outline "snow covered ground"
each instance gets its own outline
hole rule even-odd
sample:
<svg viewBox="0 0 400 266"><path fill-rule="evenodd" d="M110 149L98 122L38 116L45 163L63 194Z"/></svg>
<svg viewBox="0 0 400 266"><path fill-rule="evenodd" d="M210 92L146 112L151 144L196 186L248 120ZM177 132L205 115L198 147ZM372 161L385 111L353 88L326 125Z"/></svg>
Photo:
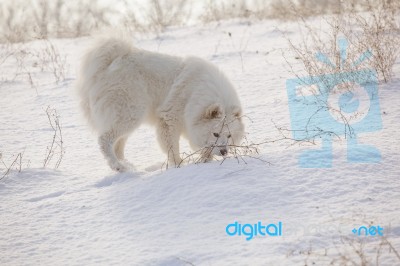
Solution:
<svg viewBox="0 0 400 266"><path fill-rule="evenodd" d="M127 145L127 158L136 165L136 172L116 173L109 169L98 148L97 141L81 117L73 93L73 87L80 56L90 42L90 38L51 40L66 60L65 80L57 84L51 70L40 71L41 56L31 56L36 51L42 51L45 43L37 41L26 44L21 75L13 79L18 63L11 56L1 65L0 102L0 150L4 162L9 166L19 152L24 151L21 172L14 170L0 180L0 265L288 265L362 265L400 265L400 165L400 121L399 64L395 64L395 74L392 82L378 87L383 125L383 130L359 135L359 141L376 147L382 152L382 161L376 164L355 164L346 162L346 140L334 141L333 146L333 168L306 169L298 166L298 156L301 151L316 147L292 145L290 141L272 142L260 146L261 156L268 164L256 159L244 158L246 162L229 159L223 163L191 164L178 169L160 170L165 157L158 148L153 129L144 125L132 135ZM256 143L280 138L275 125L290 128L290 118L285 81L294 76L288 70L282 51L296 64L285 49L288 43L277 28L278 21L251 23L231 21L218 24L171 29L157 37L135 36L133 42L140 48L182 56L194 55L207 59L219 66L236 86L247 116L246 127L249 141ZM48 106L57 110L62 128L65 153L60 166L56 171L52 169L56 159L52 160L47 168L42 168L47 148L54 137L45 111ZM225 230L227 225L236 222L241 224L261 222L265 224L282 222L282 236L256 236L248 242L245 236L228 236ZM384 236L357 236L351 231L364 225L384 227ZM295 24L279 25L287 36L295 40L300 37ZM0 165L1 174L6 171L6 166ZM183 142L184 151L189 152L188 146Z"/></svg>

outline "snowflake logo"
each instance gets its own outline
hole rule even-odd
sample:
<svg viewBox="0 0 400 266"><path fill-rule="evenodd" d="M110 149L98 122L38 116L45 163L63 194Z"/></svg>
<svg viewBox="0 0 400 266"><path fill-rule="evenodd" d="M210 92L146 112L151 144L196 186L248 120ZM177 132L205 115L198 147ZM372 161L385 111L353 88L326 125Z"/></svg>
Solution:
<svg viewBox="0 0 400 266"><path fill-rule="evenodd" d="M347 161L354 163L378 163L382 158L379 150L372 146L358 143L357 135L361 133L373 132L382 129L382 124L379 104L377 75L375 69L367 69L344 71L344 67L347 59L347 40L341 38L338 42L340 57L339 66L333 64L329 58L321 52L316 54L316 59L334 70L339 70L334 73L290 79L286 80L286 88L288 93L292 135L295 140L313 140L317 138L321 139L322 143L321 149L303 151L299 158L299 167L310 168L327 168L332 167L332 140L334 136L344 136L347 140ZM372 56L371 51L365 51L352 65L353 69Z"/></svg>

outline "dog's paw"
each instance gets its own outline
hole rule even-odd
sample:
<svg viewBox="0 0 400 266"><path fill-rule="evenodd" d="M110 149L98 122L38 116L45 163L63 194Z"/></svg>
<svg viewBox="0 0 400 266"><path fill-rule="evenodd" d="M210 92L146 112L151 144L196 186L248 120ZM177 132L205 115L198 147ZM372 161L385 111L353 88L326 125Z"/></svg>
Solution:
<svg viewBox="0 0 400 266"><path fill-rule="evenodd" d="M115 171L121 172L125 172L133 169L133 165L130 163L126 161L115 161L117 162L110 163L110 167Z"/></svg>
<svg viewBox="0 0 400 266"><path fill-rule="evenodd" d="M183 165L183 161L180 156L179 157L175 157L175 159L171 159L171 157L168 161L167 167L173 167L178 168L182 166Z"/></svg>
<svg viewBox="0 0 400 266"><path fill-rule="evenodd" d="M121 162L127 169L128 167L128 170L136 170L133 164L127 160L125 159Z"/></svg>
<svg viewBox="0 0 400 266"><path fill-rule="evenodd" d="M207 163L212 161L213 160L213 156L211 154L207 153L208 154L202 154L198 160L198 163Z"/></svg>

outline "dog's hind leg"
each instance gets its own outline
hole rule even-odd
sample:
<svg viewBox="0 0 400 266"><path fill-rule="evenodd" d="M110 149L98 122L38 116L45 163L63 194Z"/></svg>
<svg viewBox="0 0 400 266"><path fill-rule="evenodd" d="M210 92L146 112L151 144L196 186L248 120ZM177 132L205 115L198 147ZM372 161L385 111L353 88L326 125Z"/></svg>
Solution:
<svg viewBox="0 0 400 266"><path fill-rule="evenodd" d="M121 137L115 142L114 147L114 151L117 158L123 166L128 169L135 169L134 165L125 159L124 152L125 145L128 137L128 135L126 135Z"/></svg>
<svg viewBox="0 0 400 266"><path fill-rule="evenodd" d="M125 145L127 140L127 136L123 136L118 139L115 144L115 151L116 157L120 160L125 160L124 151Z"/></svg>
<svg viewBox="0 0 400 266"><path fill-rule="evenodd" d="M128 137L141 123L145 114L145 110L144 106L139 108L124 108L125 112L118 112L117 119L113 120L113 124L109 128L108 130L100 134L99 141L100 148L110 167L114 170L122 172L126 171L133 168L133 165L124 159L124 148Z"/></svg>
<svg viewBox="0 0 400 266"><path fill-rule="evenodd" d="M118 159L116 154L115 151L115 145L117 141L119 136L112 130L108 131L108 132L101 134L98 140L100 147L100 148L110 167L114 170L121 172L128 170L128 167Z"/></svg>

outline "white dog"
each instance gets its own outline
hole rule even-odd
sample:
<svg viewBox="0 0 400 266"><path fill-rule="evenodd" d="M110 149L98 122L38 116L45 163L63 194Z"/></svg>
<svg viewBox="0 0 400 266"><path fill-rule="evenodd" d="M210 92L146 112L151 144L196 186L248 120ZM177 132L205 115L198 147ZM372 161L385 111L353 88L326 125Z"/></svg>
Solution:
<svg viewBox="0 0 400 266"><path fill-rule="evenodd" d="M244 134L244 126L241 120L242 110L236 91L226 77L214 66L201 59L192 57L182 58L141 50L134 47L127 41L114 38L100 40L84 57L80 75L78 79L77 88L84 114L92 128L99 133L99 145L111 168L118 171L124 171L130 168L129 164L124 158L124 147L127 139L131 132L144 122L148 122L156 126L158 141L162 149L168 156L169 163L176 166L182 161L179 152L179 139L181 135L186 137L193 149L209 148L208 160L212 159L213 155L225 156L229 151L229 146L233 144L239 144Z"/></svg>

